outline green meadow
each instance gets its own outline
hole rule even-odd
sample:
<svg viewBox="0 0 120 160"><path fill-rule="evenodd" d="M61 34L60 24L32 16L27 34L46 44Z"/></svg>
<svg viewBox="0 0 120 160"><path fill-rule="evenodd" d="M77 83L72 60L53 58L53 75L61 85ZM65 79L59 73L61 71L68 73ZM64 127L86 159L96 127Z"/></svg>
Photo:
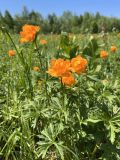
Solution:
<svg viewBox="0 0 120 160"><path fill-rule="evenodd" d="M20 34L11 33L8 29L1 27L0 34L0 160L120 160L120 34L116 31L109 33L104 33L104 32L96 34L87 33L83 34L69 34L63 31L60 35L50 34L46 35L41 33L41 30L35 34L35 37L31 40L29 40L26 34L23 39L28 41L24 43L20 43ZM66 62L70 62L70 68L66 68ZM82 61L86 59L87 65L83 65ZM70 76L66 76L64 69L66 69ZM80 61L77 56L82 57ZM40 41L45 40L44 44Z"/></svg>

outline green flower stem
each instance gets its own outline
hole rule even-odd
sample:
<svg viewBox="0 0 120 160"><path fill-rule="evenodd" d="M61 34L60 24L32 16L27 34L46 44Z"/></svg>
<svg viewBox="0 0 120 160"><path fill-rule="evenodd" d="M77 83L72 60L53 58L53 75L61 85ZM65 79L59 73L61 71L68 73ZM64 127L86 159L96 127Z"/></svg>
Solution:
<svg viewBox="0 0 120 160"><path fill-rule="evenodd" d="M98 148L98 145L97 142L94 148L92 154L91 152L91 156L90 160L94 160L94 157L96 153Z"/></svg>
<svg viewBox="0 0 120 160"><path fill-rule="evenodd" d="M39 60L41 70L43 68L42 65L41 54L38 47L37 40L36 38L35 41L34 41L37 52Z"/></svg>

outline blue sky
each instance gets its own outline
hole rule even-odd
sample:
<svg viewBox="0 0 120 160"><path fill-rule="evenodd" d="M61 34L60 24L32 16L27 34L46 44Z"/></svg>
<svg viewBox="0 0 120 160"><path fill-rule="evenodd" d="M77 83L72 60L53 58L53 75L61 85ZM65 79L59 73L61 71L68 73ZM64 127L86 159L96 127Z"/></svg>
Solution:
<svg viewBox="0 0 120 160"><path fill-rule="evenodd" d="M86 11L93 13L95 13L98 11L102 14L108 16L113 16L120 17L120 0L0 0L0 10L3 14L5 10L9 10L12 15L21 13L23 6L25 6L27 7L29 11L34 10L40 12L43 16L47 16L50 13L57 13L55 14L60 15L64 12L62 11L71 11L76 14L82 14Z"/></svg>

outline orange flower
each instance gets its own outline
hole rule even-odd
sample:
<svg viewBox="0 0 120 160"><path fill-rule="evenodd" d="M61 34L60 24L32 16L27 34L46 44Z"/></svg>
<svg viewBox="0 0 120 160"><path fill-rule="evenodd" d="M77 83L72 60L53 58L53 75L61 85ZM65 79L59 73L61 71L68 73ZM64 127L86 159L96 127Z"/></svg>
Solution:
<svg viewBox="0 0 120 160"><path fill-rule="evenodd" d="M37 72L41 71L40 70L40 68L36 66L32 68L34 69L33 70Z"/></svg>
<svg viewBox="0 0 120 160"><path fill-rule="evenodd" d="M87 60L83 58L79 55L77 57L72 59L71 62L71 68L70 68L72 72L74 72L78 74L79 74L85 71L86 68L88 63Z"/></svg>
<svg viewBox="0 0 120 160"><path fill-rule="evenodd" d="M28 42L32 42L35 38L36 34L40 29L40 27L39 26L29 25L25 24L27 25L25 25L22 27L22 31L20 33L20 37L21 35L20 41L21 43Z"/></svg>
<svg viewBox="0 0 120 160"><path fill-rule="evenodd" d="M70 61L68 60L64 60L60 58L56 60L52 59L54 60L51 60L51 65L47 72L48 73L52 76L55 77L61 77L68 72L68 71L70 67Z"/></svg>
<svg viewBox="0 0 120 160"><path fill-rule="evenodd" d="M112 45L110 51L112 52L116 52L117 48L117 47L113 45L113 47Z"/></svg>
<svg viewBox="0 0 120 160"><path fill-rule="evenodd" d="M62 83L68 86L72 86L75 82L75 80L71 73L69 72L67 72L64 76L63 74L61 81L62 79Z"/></svg>
<svg viewBox="0 0 120 160"><path fill-rule="evenodd" d="M47 43L47 41L43 39L44 40L40 40L40 42L42 45L46 45Z"/></svg>
<svg viewBox="0 0 120 160"><path fill-rule="evenodd" d="M103 51L100 52L100 56L101 58L105 58L109 55L108 54L107 52L103 50Z"/></svg>
<svg viewBox="0 0 120 160"><path fill-rule="evenodd" d="M9 50L8 53L8 55L12 57L15 56L15 51L13 50Z"/></svg>

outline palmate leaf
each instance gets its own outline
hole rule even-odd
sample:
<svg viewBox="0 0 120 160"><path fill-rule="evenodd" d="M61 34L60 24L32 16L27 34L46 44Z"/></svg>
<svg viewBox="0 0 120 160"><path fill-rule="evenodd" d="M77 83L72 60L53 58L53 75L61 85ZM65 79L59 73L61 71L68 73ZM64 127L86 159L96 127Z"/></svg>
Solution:
<svg viewBox="0 0 120 160"><path fill-rule="evenodd" d="M110 140L112 144L114 144L116 136L117 135L115 134L120 132L120 113L119 112L117 113L111 117L108 117L107 119L107 115L103 115L99 116L97 114L94 118L94 116L92 117L91 115L91 117L87 119L88 124L89 122L95 124L103 121L104 125L105 123L106 128L109 132L109 136L108 134L109 140Z"/></svg>
<svg viewBox="0 0 120 160"><path fill-rule="evenodd" d="M102 160L119 160L119 158L116 158L120 156L120 149L118 149L115 145L110 143L110 142L106 143L104 145L104 142L101 146L101 150L104 151L102 156L101 159Z"/></svg>
<svg viewBox="0 0 120 160"><path fill-rule="evenodd" d="M62 142L59 142L59 144L56 143L54 144L58 151L61 157L61 160L64 160L64 150L61 144L60 143Z"/></svg>
<svg viewBox="0 0 120 160"><path fill-rule="evenodd" d="M109 103L112 103L113 101L116 97L117 96L110 94L112 93L108 91L104 91L102 95L102 97L106 98L107 100L108 98Z"/></svg>
<svg viewBox="0 0 120 160"><path fill-rule="evenodd" d="M60 117L61 121L64 121L64 119L66 123L68 120L69 112L66 108L66 107L63 106L62 101L58 98L52 98L53 105L54 115L55 116L57 116L59 120ZM68 102L66 96L64 100L64 105L67 106ZM63 130L63 125L62 124L58 127L61 127L61 130Z"/></svg>
<svg viewBox="0 0 120 160"><path fill-rule="evenodd" d="M111 121L111 122L116 123L118 125L120 125L120 113L115 114L112 118Z"/></svg>
<svg viewBox="0 0 120 160"><path fill-rule="evenodd" d="M52 146L54 146L57 150L60 155L61 159L64 160L64 151L62 146L63 142L61 141L56 141L56 139L58 135L61 131L61 126L60 128L58 124L58 126L54 126L51 124L48 126L49 127L44 129L39 137L41 139L38 143L39 147L38 145L38 153L39 157L42 156L42 158L46 158L44 157L46 156L48 151L51 147Z"/></svg>
<svg viewBox="0 0 120 160"><path fill-rule="evenodd" d="M62 129L61 124L56 126L53 126L53 124L50 124L48 127L43 130L40 136L37 136L41 139L40 140L38 143L38 147L37 152L39 156L38 157L42 156L42 158L45 158L46 157L49 152L50 154L50 150L55 153L56 153L57 156L58 152L61 159L62 160L64 160L64 155L65 151L72 153L73 155L76 159L76 160L80 160L79 159L75 153L70 149L66 146L65 146L63 141L59 140L56 139L58 139L58 135L61 131Z"/></svg>
<svg viewBox="0 0 120 160"><path fill-rule="evenodd" d="M120 113L118 113L112 117L109 122L110 126L110 140L112 144L114 143L115 139L115 134L119 132L120 132Z"/></svg>
<svg viewBox="0 0 120 160"><path fill-rule="evenodd" d="M46 143L41 141L37 144L39 145L37 152L38 152L38 157L42 156L42 158L46 158L45 157L47 153L47 152L51 146L52 144L50 142L50 144L46 142Z"/></svg>
<svg viewBox="0 0 120 160"><path fill-rule="evenodd" d="M53 143L40 141L38 144L39 145L38 152L39 152L38 157L42 156L42 158L45 158L47 154L48 150L49 152L50 147L55 146L55 147L58 151L60 155L61 159L62 160L64 160L64 150L62 144L64 143L62 142L61 141L57 143Z"/></svg>

